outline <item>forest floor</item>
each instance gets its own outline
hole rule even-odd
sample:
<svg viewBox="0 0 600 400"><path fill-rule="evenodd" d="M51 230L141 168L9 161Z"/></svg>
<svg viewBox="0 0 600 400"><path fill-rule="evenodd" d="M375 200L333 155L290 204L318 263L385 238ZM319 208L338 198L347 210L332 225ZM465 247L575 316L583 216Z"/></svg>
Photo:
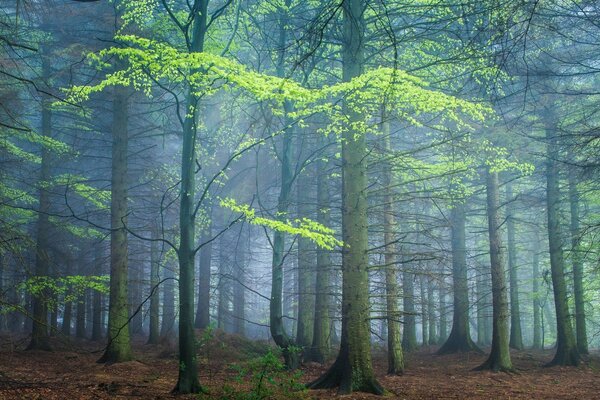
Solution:
<svg viewBox="0 0 600 400"><path fill-rule="evenodd" d="M95 362L101 354L101 346L90 341L54 339L54 352L23 351L27 339L0 335L0 399L177 399L329 399L335 397L335 390L297 391L300 384L310 382L326 370L325 366L311 363L304 366L298 374L290 374L278 370L278 359L269 355L269 347L266 343L252 342L239 337L216 332L213 336L200 339L201 347L199 353L200 379L209 394L194 396L175 396L169 393L176 383L177 373L176 346L171 342L154 346L144 345L141 338L133 343L137 360L120 364L104 365ZM593 353L579 368L543 367L552 357L553 350L513 352L512 357L516 373L475 372L471 370L485 360L485 355L467 354L436 356L434 347L407 354L406 373L402 376L386 376L386 359L383 353L375 351L374 360L376 372L381 384L388 390L387 398L418 399L600 399L600 353ZM381 399L381 397L358 393L344 398L361 399Z"/></svg>

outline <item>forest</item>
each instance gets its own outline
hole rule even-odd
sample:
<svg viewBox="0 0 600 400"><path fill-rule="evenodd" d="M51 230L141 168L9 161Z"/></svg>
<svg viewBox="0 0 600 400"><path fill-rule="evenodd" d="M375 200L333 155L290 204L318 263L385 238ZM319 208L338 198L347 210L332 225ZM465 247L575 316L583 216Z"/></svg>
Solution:
<svg viewBox="0 0 600 400"><path fill-rule="evenodd" d="M600 37L600 0L0 0L0 399L328 399L340 396L359 399L591 399L600 397Z"/></svg>

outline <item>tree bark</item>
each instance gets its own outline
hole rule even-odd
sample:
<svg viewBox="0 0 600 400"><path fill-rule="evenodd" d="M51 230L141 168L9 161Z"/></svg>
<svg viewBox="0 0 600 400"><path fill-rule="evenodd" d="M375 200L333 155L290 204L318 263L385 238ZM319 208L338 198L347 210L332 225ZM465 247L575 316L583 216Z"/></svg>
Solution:
<svg viewBox="0 0 600 400"><path fill-rule="evenodd" d="M583 284L583 269L582 252L580 244L581 240L581 233L579 223L579 194L575 174L572 169L569 172L569 191L570 213L571 258L573 269L574 295L575 305L575 320L577 348L580 354L589 354L588 347L585 308L585 294Z"/></svg>
<svg viewBox="0 0 600 400"><path fill-rule="evenodd" d="M510 335L509 346L514 349L521 350L523 349L522 331L521 327L519 298L517 254L515 240L514 206L513 205L514 199L512 187L512 182L507 182L506 187L507 215L506 214L507 232L508 266L509 270L510 292Z"/></svg>
<svg viewBox="0 0 600 400"><path fill-rule="evenodd" d="M468 284L467 277L466 248L466 236L465 232L466 216L466 206L464 202L460 201L455 201L452 206L450 219L451 229L452 265L453 271L452 275L453 283L453 296L454 300L452 329L448 338L442 347L438 350L437 354L447 354L459 352L481 351L472 340L470 335L469 316Z"/></svg>
<svg viewBox="0 0 600 400"><path fill-rule="evenodd" d="M158 248L158 227L153 225L151 235L153 241L150 242L150 298L149 321L149 335L147 344L157 344L159 341L159 322L160 304L159 293L160 270Z"/></svg>
<svg viewBox="0 0 600 400"><path fill-rule="evenodd" d="M342 253L342 333L340 350L337 359L325 374L309 386L313 388L329 388L339 386L339 394L347 394L356 391L383 394L383 389L376 379L373 371L370 348L369 297L367 268L368 264L367 177L367 155L365 134L352 128L352 121L358 121L361 116L344 104L346 114L350 122L349 127L342 134L342 226L344 246ZM347 82L361 74L364 63L364 14L365 4L363 0L347 0L342 3L343 15L343 81Z"/></svg>
<svg viewBox="0 0 600 400"><path fill-rule="evenodd" d="M557 337L557 348L556 353L549 365L570 365L575 366L579 364L580 356L571 323L567 300L567 292L565 278L563 249L560 229L559 206L560 199L558 162L559 152L556 127L553 123L548 123L546 130L547 151L546 166L546 198L551 272L555 304Z"/></svg>
<svg viewBox="0 0 600 400"><path fill-rule="evenodd" d="M536 229L533 233L532 264L532 275L533 307L533 349L543 349L542 336L541 313L542 309L540 299L540 283L539 260L540 245L538 233Z"/></svg>
<svg viewBox="0 0 600 400"><path fill-rule="evenodd" d="M105 352L99 361L109 363L129 361L132 357L128 321L129 316L128 301L128 244L126 227L127 215L127 186L128 112L127 89L117 86L114 90L113 108L112 145L111 211L111 233L110 286L108 329L108 343Z"/></svg>
<svg viewBox="0 0 600 400"><path fill-rule="evenodd" d="M210 324L210 286L211 272L212 250L212 241L209 242L212 236L212 206L208 206L204 208L208 215L208 226L202 231L201 242L207 242L199 251L198 302L195 321L195 327L199 329L206 329Z"/></svg>
<svg viewBox="0 0 600 400"><path fill-rule="evenodd" d="M513 371L509 350L508 313L508 304L505 271L505 267L500 228L500 204L498 172L491 170L491 166L486 168L486 183L487 205L489 239L492 292L493 322L491 351L487 360L476 369L482 370L487 369L495 371Z"/></svg>

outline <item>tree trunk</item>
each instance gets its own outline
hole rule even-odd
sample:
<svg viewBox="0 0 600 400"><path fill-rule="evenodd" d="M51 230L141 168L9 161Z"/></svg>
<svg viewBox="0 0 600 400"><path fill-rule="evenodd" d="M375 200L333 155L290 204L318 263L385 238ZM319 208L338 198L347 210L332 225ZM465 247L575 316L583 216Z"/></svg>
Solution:
<svg viewBox="0 0 600 400"><path fill-rule="evenodd" d="M532 265L533 297L533 349L543 349L542 339L541 310L540 295L541 297L540 288L539 255L540 250L539 235L536 229L533 234Z"/></svg>
<svg viewBox="0 0 600 400"><path fill-rule="evenodd" d="M317 248L316 292L313 336L310 360L323 364L327 360L330 350L330 320L329 316L330 302L330 280L332 269L330 251L325 249ZM317 164L317 221L325 226L330 226L330 200L327 169L327 162L318 159Z"/></svg>
<svg viewBox="0 0 600 400"><path fill-rule="evenodd" d="M579 364L580 358L570 318L567 300L567 292L565 279L563 249L560 229L559 206L560 199L558 162L559 152L555 126L546 126L547 151L546 168L546 175L547 185L546 192L549 246L551 271L555 304L557 337L557 351L550 365L570 365L575 366Z"/></svg>
<svg viewBox="0 0 600 400"><path fill-rule="evenodd" d="M235 254L234 270L235 282L233 282L233 332L239 335L245 336L245 307L246 309L245 294L246 254L248 247L248 238L244 231L244 225L240 224L239 236Z"/></svg>
<svg viewBox="0 0 600 400"><path fill-rule="evenodd" d="M315 288L315 272L314 267L315 263L314 258L315 254L313 245L310 239L302 237L298 237L298 313L296 337L296 344L301 347L303 352L303 358L307 359L311 358L308 354L312 343L314 324L315 298L314 294ZM300 174L297 181L297 208L298 218L311 217L310 196L311 191L310 188L311 182L314 178L310 176L314 169L306 167Z"/></svg>
<svg viewBox="0 0 600 400"><path fill-rule="evenodd" d="M428 323L428 306L426 284L426 280L427 278L422 272L419 278L420 288L421 316L422 346L429 346ZM423 269L420 270L423 271Z"/></svg>
<svg viewBox="0 0 600 400"><path fill-rule="evenodd" d="M208 206L204 208L208 215L208 226L204 228L201 238L202 243L209 242L199 250L199 266L198 289L198 303L196 312L195 327L199 329L206 329L210 324L210 288L212 252L212 241L208 242L212 236L212 206Z"/></svg>
<svg viewBox="0 0 600 400"><path fill-rule="evenodd" d="M487 205L491 273L492 291L493 323L491 352L488 358L478 369L490 369L494 371L513 371L509 349L508 314L508 305L504 259L500 228L500 205L498 172L492 171L490 166L486 168L486 183Z"/></svg>
<svg viewBox="0 0 600 400"><path fill-rule="evenodd" d="M35 279L46 279L49 274L49 238L51 226L49 220L49 213L51 204L49 190L45 186L51 179L51 151L46 145L42 145L41 169L39 180L39 206L35 255ZM48 302L50 294L47 289L43 289L32 298L33 302L31 340L27 348L29 350L41 350L50 351L51 347L49 342L48 321ZM52 134L52 116L51 107L52 99L47 94L42 94L41 127L42 136L50 138ZM49 80L50 72L50 61L44 51L42 57L42 74L45 80Z"/></svg>
<svg viewBox="0 0 600 400"><path fill-rule="evenodd" d="M345 104L345 112L350 122L348 128L342 134L342 226L344 246L342 253L342 329L341 346L337 359L325 374L310 385L313 388L329 388L339 386L339 394L345 394L358 391L382 394L384 390L377 381L373 371L370 348L369 290L367 269L368 264L367 177L367 161L366 140L364 132L356 132L352 125L352 121L358 121L361 117ZM347 0L342 3L343 13L343 81L347 82L361 74L364 62L364 0Z"/></svg>
<svg viewBox="0 0 600 400"><path fill-rule="evenodd" d="M517 256L515 240L515 234L514 209L513 204L514 200L512 186L511 182L507 182L506 187L507 215L506 214L507 228L508 267L509 269L510 293L510 334L509 347L519 350L523 350L523 346L521 325L519 299Z"/></svg>
<svg viewBox="0 0 600 400"><path fill-rule="evenodd" d="M108 363L128 361L132 359L128 321L129 316L128 301L128 244L126 227L127 213L127 182L128 112L127 89L116 86L113 101L112 154L111 203L111 233L110 282L109 312L108 325L108 343L104 354L99 361Z"/></svg>
<svg viewBox="0 0 600 400"><path fill-rule="evenodd" d="M403 268L402 285L403 283L403 307L405 316L404 317L404 333L402 339L402 347L405 352L409 352L413 351L417 348L416 327L415 309L414 302L414 274L410 272L405 264Z"/></svg>
<svg viewBox="0 0 600 400"><path fill-rule="evenodd" d="M439 321L439 329L438 344L444 344L448 337L447 326L447 319L446 312L447 314L446 293L446 282L443 270L443 268L440 272L440 281L438 290L439 302L439 312L440 316Z"/></svg>
<svg viewBox="0 0 600 400"><path fill-rule="evenodd" d="M466 206L464 202L460 201L455 201L452 207L450 219L451 229L452 262L453 296L454 300L452 329L448 338L442 347L438 350L437 354L447 354L459 352L480 351L472 340L470 335L469 316L469 307L467 274L466 251L466 236L465 232L466 216Z"/></svg>
<svg viewBox="0 0 600 400"><path fill-rule="evenodd" d="M285 329L283 318L283 265L285 257L285 236L284 232L274 231L273 238L272 273L270 308L270 330L273 340L282 350L286 367L291 370L298 368L300 363L300 357L293 348L294 344ZM290 121L285 117L285 131L282 137L282 147L280 156L281 168L281 184L278 202L278 215L282 220L286 218L289 206L291 190L294 178L292 168L293 129L288 126ZM281 7L279 18L279 36L278 40L279 50L279 57L277 67L277 77L285 77L285 63L287 34L287 11L291 4L291 0L285 0L285 8ZM287 101L283 107L286 114L291 110L291 105Z"/></svg>
<svg viewBox="0 0 600 400"><path fill-rule="evenodd" d="M86 310L87 290L84 290L77 299L76 306L75 334L77 338L86 338ZM86 265L84 260L80 258L79 263L78 271L78 275L82 276L86 275L85 270Z"/></svg>
<svg viewBox="0 0 600 400"><path fill-rule="evenodd" d="M576 178L572 168L569 174L569 191L570 213L571 255L573 269L575 312L576 334L577 347L580 354L589 354L588 346L585 311L585 296L583 284L583 269L582 252L580 244L581 240L581 234L579 224L579 195Z"/></svg>
<svg viewBox="0 0 600 400"><path fill-rule="evenodd" d="M194 332L194 286L195 264L195 212L196 202L195 193L196 181L195 177L196 161L196 144L199 98L194 89L189 87L186 99L186 112L183 129L179 222L180 244L178 249L179 275L178 287L179 291L179 369L178 380L173 392L184 394L201 392L202 390L198 377L198 373L196 349L196 340ZM193 4L192 14L193 19L189 53L203 53L204 40L207 28L207 18L208 0L196 0Z"/></svg>
<svg viewBox="0 0 600 400"><path fill-rule="evenodd" d="M162 311L162 319L160 333L160 337L172 337L175 333L175 292L175 274L173 270L173 266L167 266L164 268L165 274L165 278L163 294Z"/></svg>
<svg viewBox="0 0 600 400"><path fill-rule="evenodd" d="M71 336L72 307L72 301L65 301L63 315L63 320L61 328L61 333L66 336ZM64 272L65 276L70 276L72 273L72 261L70 257L66 257L65 270ZM72 292L70 288L68 288L64 296L71 296Z"/></svg>
<svg viewBox="0 0 600 400"><path fill-rule="evenodd" d="M150 294L149 327L149 335L147 344L157 344L159 340L159 322L160 304L159 291L160 271L158 248L158 226L153 226L151 235L153 240L150 244Z"/></svg>

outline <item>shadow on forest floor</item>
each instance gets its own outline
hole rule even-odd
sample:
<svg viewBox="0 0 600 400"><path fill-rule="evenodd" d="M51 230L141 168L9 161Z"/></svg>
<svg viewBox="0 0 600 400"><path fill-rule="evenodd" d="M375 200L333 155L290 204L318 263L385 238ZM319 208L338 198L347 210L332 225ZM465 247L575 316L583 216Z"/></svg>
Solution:
<svg viewBox="0 0 600 400"><path fill-rule="evenodd" d="M164 343L154 346L144 345L142 337L134 341L136 360L122 364L104 365L96 363L101 345L87 341L55 339L55 352L22 351L27 340L0 335L0 399L145 399L198 398L194 396L172 396L170 392L177 379L177 363L174 343ZM471 370L484 361L486 356L472 353L441 356L435 356L433 347L406 355L407 368L404 376L386 376L386 359L384 354L378 353L373 357L379 381L390 393L391 398L412 399L600 399L600 354L595 351L580 368L542 368L552 357L554 350L538 351L527 350L512 353L513 363L518 370L516 374L477 372ZM199 353L201 382L209 389L210 395L199 396L200 398L247 399L252 382L252 368L260 373L267 365L270 346L265 343L251 341L217 331L209 338L200 339L202 347ZM290 397L325 399L335 397L335 391L307 391L291 394L289 385L284 387L283 381L309 382L325 371L326 367L312 363L303 366L301 376L289 379L288 373L277 372L270 376L275 383L271 391L263 391L262 398L285 399ZM381 397L358 393L344 398L363 399L376 399Z"/></svg>

